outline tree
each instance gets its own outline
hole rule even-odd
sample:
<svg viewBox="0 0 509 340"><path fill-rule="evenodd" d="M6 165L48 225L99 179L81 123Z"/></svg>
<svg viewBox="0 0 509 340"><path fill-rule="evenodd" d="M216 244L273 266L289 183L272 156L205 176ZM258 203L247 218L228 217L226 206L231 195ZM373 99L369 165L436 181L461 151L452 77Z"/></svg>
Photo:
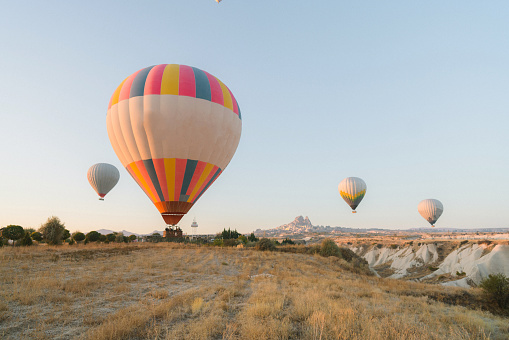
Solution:
<svg viewBox="0 0 509 340"><path fill-rule="evenodd" d="M34 232L32 232L31 237L34 240L38 242L41 242L43 238L41 233L36 231Z"/></svg>
<svg viewBox="0 0 509 340"><path fill-rule="evenodd" d="M21 226L17 225L8 225L7 227L3 228L2 232L2 236L13 241L13 247L14 245L14 241L15 241L23 237L25 233L24 229Z"/></svg>
<svg viewBox="0 0 509 340"><path fill-rule="evenodd" d="M290 239L288 237L286 238L282 241L282 245L287 245L285 244L293 245L296 243Z"/></svg>
<svg viewBox="0 0 509 340"><path fill-rule="evenodd" d="M221 235L221 236L223 240L230 239L237 239L240 235L241 234L236 231L238 230L233 230L233 232L230 228L227 230L226 231L225 227Z"/></svg>
<svg viewBox="0 0 509 340"><path fill-rule="evenodd" d="M242 242L244 244L246 244L248 241L247 237L244 235L240 235L238 238L238 240Z"/></svg>
<svg viewBox="0 0 509 340"><path fill-rule="evenodd" d="M131 235L128 237L131 242L137 239L137 236L133 234L134 235Z"/></svg>
<svg viewBox="0 0 509 340"><path fill-rule="evenodd" d="M86 240L89 242L95 242L99 240L101 234L96 231L92 231L86 234Z"/></svg>
<svg viewBox="0 0 509 340"><path fill-rule="evenodd" d="M267 238L263 238L259 240L255 247L255 249L264 251L267 250L273 251L276 248L274 242Z"/></svg>
<svg viewBox="0 0 509 340"><path fill-rule="evenodd" d="M491 274L486 278L481 281L480 286L483 290L488 299L497 304L500 308L505 309L509 309L509 279L502 273L497 274Z"/></svg>
<svg viewBox="0 0 509 340"><path fill-rule="evenodd" d="M108 241L110 242L114 242L116 237L114 233L111 233L106 235Z"/></svg>
<svg viewBox="0 0 509 340"><path fill-rule="evenodd" d="M248 238L248 241L253 242L257 242L259 239L255 236L256 235L252 232Z"/></svg>
<svg viewBox="0 0 509 340"><path fill-rule="evenodd" d="M333 240L329 239L324 239L322 242L321 247L319 252L321 256L326 257L332 256L341 257L341 252L339 248L335 242Z"/></svg>
<svg viewBox="0 0 509 340"><path fill-rule="evenodd" d="M65 240L71 237L70 231L66 229L65 228L62 236L62 240Z"/></svg>
<svg viewBox="0 0 509 340"><path fill-rule="evenodd" d="M86 237L84 233L77 231L72 234L72 238L77 242L79 242L85 240Z"/></svg>
<svg viewBox="0 0 509 340"><path fill-rule="evenodd" d="M33 243L31 236L30 238L30 233L29 231L25 231L24 235L19 242L20 245L23 246L31 246Z"/></svg>
<svg viewBox="0 0 509 340"><path fill-rule="evenodd" d="M61 243L65 228L65 225L61 222L59 218L55 216L51 216L38 230L42 235L43 239L49 244L56 245L61 244Z"/></svg>
<svg viewBox="0 0 509 340"><path fill-rule="evenodd" d="M101 234L99 238L99 241L102 242L109 242L107 236L102 234Z"/></svg>

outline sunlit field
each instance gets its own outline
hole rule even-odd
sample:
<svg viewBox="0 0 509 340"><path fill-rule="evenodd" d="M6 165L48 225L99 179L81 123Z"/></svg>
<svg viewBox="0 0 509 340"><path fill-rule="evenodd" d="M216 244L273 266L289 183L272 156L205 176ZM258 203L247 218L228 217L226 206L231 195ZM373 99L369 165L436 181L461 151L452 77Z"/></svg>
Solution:
<svg viewBox="0 0 509 340"><path fill-rule="evenodd" d="M0 339L257 339L507 339L509 335L509 319L481 310L482 291L377 278L336 257L280 252L264 252L251 249L226 248L159 243L147 244L65 246L4 247L0 249L1 268L0 277Z"/></svg>

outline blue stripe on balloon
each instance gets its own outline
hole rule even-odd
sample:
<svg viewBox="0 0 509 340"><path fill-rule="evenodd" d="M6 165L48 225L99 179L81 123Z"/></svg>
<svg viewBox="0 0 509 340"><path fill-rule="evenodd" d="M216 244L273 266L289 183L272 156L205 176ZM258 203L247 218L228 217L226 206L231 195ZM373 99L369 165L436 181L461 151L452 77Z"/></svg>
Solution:
<svg viewBox="0 0 509 340"><path fill-rule="evenodd" d="M144 69L140 70L133 81L132 85L131 86L129 99L130 98L138 96L143 96L144 94L144 89L147 76L150 71L154 66L151 66Z"/></svg>
<svg viewBox="0 0 509 340"><path fill-rule="evenodd" d="M180 193L182 197L182 195L186 195L188 189L193 176L197 166L198 162L197 160L189 160L188 158L187 162L184 176Z"/></svg>
<svg viewBox="0 0 509 340"><path fill-rule="evenodd" d="M198 68L192 67L193 71L194 71L196 88L196 98L199 98L211 101L211 89L210 84L208 78L204 72Z"/></svg>
<svg viewBox="0 0 509 340"><path fill-rule="evenodd" d="M154 185L156 191L159 197L160 201L165 201L165 199L163 194L161 188L157 175L154 164L152 159L147 159L149 160L143 160L144 165L153 185Z"/></svg>

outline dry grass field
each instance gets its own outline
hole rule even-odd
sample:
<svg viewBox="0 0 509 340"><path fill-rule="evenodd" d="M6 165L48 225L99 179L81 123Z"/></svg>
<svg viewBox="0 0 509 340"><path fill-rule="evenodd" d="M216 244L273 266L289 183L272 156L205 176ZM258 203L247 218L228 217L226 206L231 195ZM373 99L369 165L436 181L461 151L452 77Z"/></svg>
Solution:
<svg viewBox="0 0 509 340"><path fill-rule="evenodd" d="M325 258L317 255L258 251L250 249L218 248L161 243L157 244L101 245L15 248L7 247L0 248L0 338L7 339L295 339L509 339L509 319L479 310L475 302L481 300L480 291L386 279L355 273L351 264L334 257Z"/></svg>

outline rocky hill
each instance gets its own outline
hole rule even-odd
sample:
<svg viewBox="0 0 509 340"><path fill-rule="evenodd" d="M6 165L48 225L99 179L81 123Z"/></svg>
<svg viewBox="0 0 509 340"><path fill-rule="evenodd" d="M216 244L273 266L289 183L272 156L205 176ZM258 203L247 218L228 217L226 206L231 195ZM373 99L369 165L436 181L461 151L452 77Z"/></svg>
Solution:
<svg viewBox="0 0 509 340"><path fill-rule="evenodd" d="M474 242L469 241L457 242L443 241L445 242L414 243L410 242L402 245L384 245L380 244L362 245L350 248L357 254L366 259L370 267L377 275L390 278L407 279L425 282L435 282L445 285L466 287L478 285L481 280L492 274L502 273L509 277L509 245L505 242L478 241Z"/></svg>

